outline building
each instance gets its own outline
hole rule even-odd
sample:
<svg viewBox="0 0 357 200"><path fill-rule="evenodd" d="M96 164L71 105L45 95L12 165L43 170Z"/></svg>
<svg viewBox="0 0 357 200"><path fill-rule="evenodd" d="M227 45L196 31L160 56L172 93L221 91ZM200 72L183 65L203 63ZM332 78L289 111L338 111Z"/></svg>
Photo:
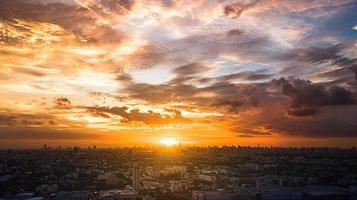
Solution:
<svg viewBox="0 0 357 200"><path fill-rule="evenodd" d="M132 182L133 186L134 191L135 191L139 193L140 187L140 169L138 165L136 163L133 168L133 178L132 176L133 180L132 178L133 184Z"/></svg>
<svg viewBox="0 0 357 200"><path fill-rule="evenodd" d="M201 174L197 177L201 180L203 180L209 182L215 182L216 181L216 177L212 174Z"/></svg>
<svg viewBox="0 0 357 200"><path fill-rule="evenodd" d="M106 191L101 191L99 195L98 200L133 200L137 199L137 195L138 196L136 191L128 190L110 190Z"/></svg>
<svg viewBox="0 0 357 200"><path fill-rule="evenodd" d="M113 185L117 184L120 180L119 179L116 175L115 172L110 172L103 174L99 174L97 179L104 182L109 185Z"/></svg>
<svg viewBox="0 0 357 200"><path fill-rule="evenodd" d="M180 193L187 192L189 186L187 182L188 181L182 180L171 180L169 181L170 187L170 192L175 193Z"/></svg>
<svg viewBox="0 0 357 200"><path fill-rule="evenodd" d="M236 193L230 193L212 192L203 192L193 191L192 194L192 200L235 200L239 199L239 195Z"/></svg>

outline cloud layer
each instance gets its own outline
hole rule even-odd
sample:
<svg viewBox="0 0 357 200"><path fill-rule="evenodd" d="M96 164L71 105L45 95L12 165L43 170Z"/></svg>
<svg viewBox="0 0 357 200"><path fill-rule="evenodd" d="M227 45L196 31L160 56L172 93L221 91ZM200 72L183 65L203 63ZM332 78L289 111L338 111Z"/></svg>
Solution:
<svg viewBox="0 0 357 200"><path fill-rule="evenodd" d="M251 144L259 140L261 144L272 145L286 138L338 138L344 141L357 137L357 47L356 14L357 4L355 0L313 1L270 1L250 0L197 1L95 0L53 0L49 1L1 0L0 5L0 87L2 94L0 98L0 144L6 142L16 146L15 138L36 142L60 139L70 144L74 142L112 144L109 138L118 137L131 144L142 144L151 139L173 135L191 144ZM104 141L95 141L96 136ZM224 139L218 140L217 135Z"/></svg>

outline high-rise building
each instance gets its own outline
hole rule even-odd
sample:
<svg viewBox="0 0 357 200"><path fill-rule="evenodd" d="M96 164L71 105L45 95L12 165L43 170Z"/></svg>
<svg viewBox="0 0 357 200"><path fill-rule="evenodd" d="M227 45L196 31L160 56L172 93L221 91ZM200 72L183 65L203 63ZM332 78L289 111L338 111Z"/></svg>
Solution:
<svg viewBox="0 0 357 200"><path fill-rule="evenodd" d="M138 165L136 163L133 168L133 180L132 178L133 184L133 189L137 192L139 193L140 185L140 169Z"/></svg>

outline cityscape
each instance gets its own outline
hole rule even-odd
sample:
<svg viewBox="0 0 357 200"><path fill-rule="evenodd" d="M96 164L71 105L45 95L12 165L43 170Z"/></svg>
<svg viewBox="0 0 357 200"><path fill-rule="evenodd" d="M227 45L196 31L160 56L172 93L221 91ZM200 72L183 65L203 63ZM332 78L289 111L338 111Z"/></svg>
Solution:
<svg viewBox="0 0 357 200"><path fill-rule="evenodd" d="M2 151L0 155L0 199L8 200L12 199L51 200L63 199L84 200L227 200L249 199L254 200L305 200L325 199L352 200L357 198L357 151L354 147L349 149L333 148L294 148L260 147L226 146L197 147L163 146L159 147L107 148L97 148L93 146L84 149L79 147L67 148L52 148L45 145L43 149L31 150L12 150Z"/></svg>
<svg viewBox="0 0 357 200"><path fill-rule="evenodd" d="M0 200L357 200L357 0L0 0Z"/></svg>

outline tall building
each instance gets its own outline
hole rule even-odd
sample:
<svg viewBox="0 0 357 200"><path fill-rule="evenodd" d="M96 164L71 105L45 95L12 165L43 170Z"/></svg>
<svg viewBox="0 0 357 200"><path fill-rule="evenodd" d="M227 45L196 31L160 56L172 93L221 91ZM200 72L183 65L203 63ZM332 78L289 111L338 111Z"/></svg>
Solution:
<svg viewBox="0 0 357 200"><path fill-rule="evenodd" d="M137 192L139 193L140 185L140 169L138 165L136 163L133 168L133 180L132 178L133 184L133 189Z"/></svg>

